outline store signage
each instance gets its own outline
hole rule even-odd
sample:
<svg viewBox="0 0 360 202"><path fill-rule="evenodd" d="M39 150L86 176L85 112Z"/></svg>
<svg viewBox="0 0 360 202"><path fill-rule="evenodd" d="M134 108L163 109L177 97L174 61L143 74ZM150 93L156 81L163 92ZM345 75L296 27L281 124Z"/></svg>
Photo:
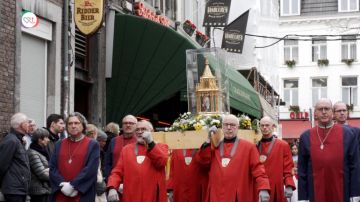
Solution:
<svg viewBox="0 0 360 202"><path fill-rule="evenodd" d="M152 9L145 6L145 4L141 2L136 2L135 4L134 2L134 7L135 15L146 18L150 20L154 21L161 24L165 26L169 26L169 21L166 16L157 15L156 12L152 11Z"/></svg>
<svg viewBox="0 0 360 202"><path fill-rule="evenodd" d="M228 19L229 15L231 0L210 0L206 5L203 26L218 27L225 27L227 24Z"/></svg>
<svg viewBox="0 0 360 202"><path fill-rule="evenodd" d="M22 14L22 19L21 17L22 25L27 28L31 28L35 27L39 24L39 20L37 16L33 13L29 11L25 10L24 10Z"/></svg>
<svg viewBox="0 0 360 202"><path fill-rule="evenodd" d="M290 112L290 118L293 119L309 119L309 113L307 112Z"/></svg>
<svg viewBox="0 0 360 202"><path fill-rule="evenodd" d="M75 11L74 9L75 17L75 21L76 25L81 32L86 35L92 34L93 33L97 31L101 24L103 19L103 6L104 8L103 0L75 0Z"/></svg>
<svg viewBox="0 0 360 202"><path fill-rule="evenodd" d="M245 37L247 22L248 20L249 10L248 10L227 26L224 29L222 44L221 48L226 50L229 52L242 53L243 46Z"/></svg>

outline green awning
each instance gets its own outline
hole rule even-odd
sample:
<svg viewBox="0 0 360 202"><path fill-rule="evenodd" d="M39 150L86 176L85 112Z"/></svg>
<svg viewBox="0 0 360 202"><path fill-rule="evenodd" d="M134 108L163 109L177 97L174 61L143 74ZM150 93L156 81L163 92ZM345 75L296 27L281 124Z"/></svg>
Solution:
<svg viewBox="0 0 360 202"><path fill-rule="evenodd" d="M186 88L186 50L200 48L197 44L178 33L172 29L143 18L131 15L116 14L115 20L112 77L106 81L107 97L107 121L119 121L127 114L141 114L159 103ZM256 93L245 78L235 70L230 70L235 72L230 77L231 82L230 86L230 90L235 92L230 92L230 106L255 117L261 117L261 108L259 100L253 97Z"/></svg>

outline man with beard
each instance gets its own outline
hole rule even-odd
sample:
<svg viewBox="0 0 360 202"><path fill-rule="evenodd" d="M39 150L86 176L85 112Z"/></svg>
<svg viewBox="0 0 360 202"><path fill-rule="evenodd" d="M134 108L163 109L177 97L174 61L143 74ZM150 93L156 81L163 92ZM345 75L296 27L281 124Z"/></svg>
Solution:
<svg viewBox="0 0 360 202"><path fill-rule="evenodd" d="M48 130L50 135L49 136L50 141L47 147L50 157L53 154L56 142L60 139L60 134L64 132L65 126L64 122L64 118L62 115L56 114L51 114L47 117L46 124L46 129Z"/></svg>

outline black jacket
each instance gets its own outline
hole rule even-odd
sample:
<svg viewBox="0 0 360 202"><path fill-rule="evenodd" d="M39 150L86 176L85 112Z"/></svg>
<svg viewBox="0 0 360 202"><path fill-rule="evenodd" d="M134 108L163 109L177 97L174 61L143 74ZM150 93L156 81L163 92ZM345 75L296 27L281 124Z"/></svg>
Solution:
<svg viewBox="0 0 360 202"><path fill-rule="evenodd" d="M11 129L10 133L4 137L0 144L0 184L3 195L4 194L24 195L27 194L30 182L31 175L28 157L22 138L24 136L12 129Z"/></svg>

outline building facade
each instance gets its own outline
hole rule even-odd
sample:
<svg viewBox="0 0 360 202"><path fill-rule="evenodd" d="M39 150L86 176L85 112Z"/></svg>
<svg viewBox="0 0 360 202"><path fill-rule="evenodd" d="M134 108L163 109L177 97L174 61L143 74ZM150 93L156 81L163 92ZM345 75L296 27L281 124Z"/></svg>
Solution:
<svg viewBox="0 0 360 202"><path fill-rule="evenodd" d="M288 36L281 44L279 49L280 55L280 64L279 68L280 82L280 94L286 104L279 108L280 123L282 123L283 134L285 138L297 138L303 130L312 126L314 122L313 111L314 113L314 105L319 98L326 97L332 100L333 102L342 101L349 105L349 110L350 124L359 125L360 121L359 94L359 74L360 76L359 50L360 16L358 0L333 0L329 1L313 0L280 0L280 36Z"/></svg>

